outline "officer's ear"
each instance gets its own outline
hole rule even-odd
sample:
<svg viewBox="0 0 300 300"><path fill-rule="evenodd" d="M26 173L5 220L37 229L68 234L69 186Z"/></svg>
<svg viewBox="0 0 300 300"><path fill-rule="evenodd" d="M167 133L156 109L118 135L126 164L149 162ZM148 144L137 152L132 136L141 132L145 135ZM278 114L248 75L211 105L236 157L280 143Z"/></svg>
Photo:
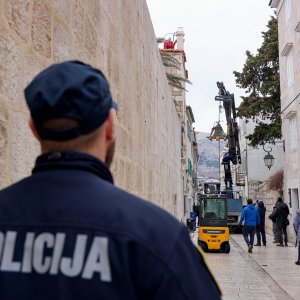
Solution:
<svg viewBox="0 0 300 300"><path fill-rule="evenodd" d="M109 114L105 122L105 134L106 142L109 144L113 143L115 140L115 127L114 123L115 111L114 109L110 109Z"/></svg>
<svg viewBox="0 0 300 300"><path fill-rule="evenodd" d="M29 120L29 126L35 138L39 141L40 141L40 138L37 132L33 121L31 117Z"/></svg>

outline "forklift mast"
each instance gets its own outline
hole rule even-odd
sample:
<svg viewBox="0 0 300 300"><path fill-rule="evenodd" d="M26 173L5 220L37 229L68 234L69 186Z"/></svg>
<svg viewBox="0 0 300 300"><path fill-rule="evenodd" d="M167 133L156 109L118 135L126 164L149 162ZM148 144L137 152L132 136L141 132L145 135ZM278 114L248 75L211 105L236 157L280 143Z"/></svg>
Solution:
<svg viewBox="0 0 300 300"><path fill-rule="evenodd" d="M219 90L218 96L214 97L216 101L222 101L226 117L227 129L227 134L226 134L228 150L225 154L222 160L222 163L224 167L225 179L224 178L225 184L225 191L228 198L233 198L233 184L231 170L230 161L234 165L241 164L240 148L239 143L238 129L238 125L236 119L236 110L235 105L234 94L230 94L225 88L223 82L217 82L217 86Z"/></svg>

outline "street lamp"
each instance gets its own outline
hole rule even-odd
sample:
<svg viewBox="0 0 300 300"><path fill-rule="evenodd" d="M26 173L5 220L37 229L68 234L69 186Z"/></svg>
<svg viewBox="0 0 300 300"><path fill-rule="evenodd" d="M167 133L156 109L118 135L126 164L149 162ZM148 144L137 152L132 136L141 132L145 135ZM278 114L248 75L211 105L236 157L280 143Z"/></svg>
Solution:
<svg viewBox="0 0 300 300"><path fill-rule="evenodd" d="M263 159L266 166L270 170L271 167L273 166L275 158L269 153L273 150L272 149L269 145L270 149L269 151L264 148L265 144L263 145L263 149L266 153L267 151L267 153L264 157Z"/></svg>

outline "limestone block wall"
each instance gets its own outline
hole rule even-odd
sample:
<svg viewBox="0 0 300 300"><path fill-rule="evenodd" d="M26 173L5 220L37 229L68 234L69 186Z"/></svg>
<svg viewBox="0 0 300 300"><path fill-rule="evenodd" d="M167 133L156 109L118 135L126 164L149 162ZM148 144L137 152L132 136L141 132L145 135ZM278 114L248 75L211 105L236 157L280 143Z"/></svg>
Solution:
<svg viewBox="0 0 300 300"><path fill-rule="evenodd" d="M264 203L266 207L266 214L265 225L266 233L272 235L273 235L272 228L272 222L268 217L271 213L272 212L278 197L282 197L282 195L279 191L273 190L269 190L268 187L268 181L264 181L266 182L259 183L258 182L256 191L257 199L263 200ZM293 227L293 220L292 211L290 207L290 214L288 218L289 218L290 224L287 228L288 238L288 240L291 244L295 242L295 235ZM284 202L288 204L288 199L283 197Z"/></svg>
<svg viewBox="0 0 300 300"><path fill-rule="evenodd" d="M284 195L287 199L289 189L300 190L300 171L299 164L300 160L299 143L300 138L299 121L299 116L300 112L298 103L299 101L299 92L300 86L299 82L300 76L300 70L299 66L300 60L300 49L299 28L297 29L300 19L300 5L299 1L291 1L291 11L290 18L286 18L287 6L287 1L282 1L278 3L277 11L278 19L279 47L280 79L282 120L282 133L286 148L284 165L285 177L284 187L285 185ZM292 149L291 144L290 122L293 117L296 117L297 135L298 145L296 149ZM293 79L290 85L288 83L288 69L287 64L288 60L288 56L291 57L292 63L292 73ZM285 50L288 44L291 46L290 50L285 54ZM297 200L297 205L299 208L299 197Z"/></svg>
<svg viewBox="0 0 300 300"><path fill-rule="evenodd" d="M114 98L120 107L117 117L117 149L112 169L117 185L139 196L144 197L168 210L180 219L183 213L183 196L181 175L180 124L162 64L146 2L142 0L42 0L0 0L0 187L2 188L30 174L36 156L40 150L26 125L29 115L24 101L23 90L27 83L41 70L52 63L72 59L78 59L100 68L110 80Z"/></svg>

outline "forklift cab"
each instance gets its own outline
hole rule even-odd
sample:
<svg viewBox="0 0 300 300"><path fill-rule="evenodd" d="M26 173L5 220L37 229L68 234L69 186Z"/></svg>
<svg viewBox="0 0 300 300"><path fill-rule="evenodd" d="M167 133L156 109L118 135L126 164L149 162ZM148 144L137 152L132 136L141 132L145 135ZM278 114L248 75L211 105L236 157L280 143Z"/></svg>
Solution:
<svg viewBox="0 0 300 300"><path fill-rule="evenodd" d="M207 197L201 197L200 202L200 207L199 226L219 226L226 227L227 225L227 211L226 198L222 195L213 195L215 196Z"/></svg>
<svg viewBox="0 0 300 300"><path fill-rule="evenodd" d="M220 190L221 186L220 182L215 180L207 180L204 184L204 194L220 194Z"/></svg>

